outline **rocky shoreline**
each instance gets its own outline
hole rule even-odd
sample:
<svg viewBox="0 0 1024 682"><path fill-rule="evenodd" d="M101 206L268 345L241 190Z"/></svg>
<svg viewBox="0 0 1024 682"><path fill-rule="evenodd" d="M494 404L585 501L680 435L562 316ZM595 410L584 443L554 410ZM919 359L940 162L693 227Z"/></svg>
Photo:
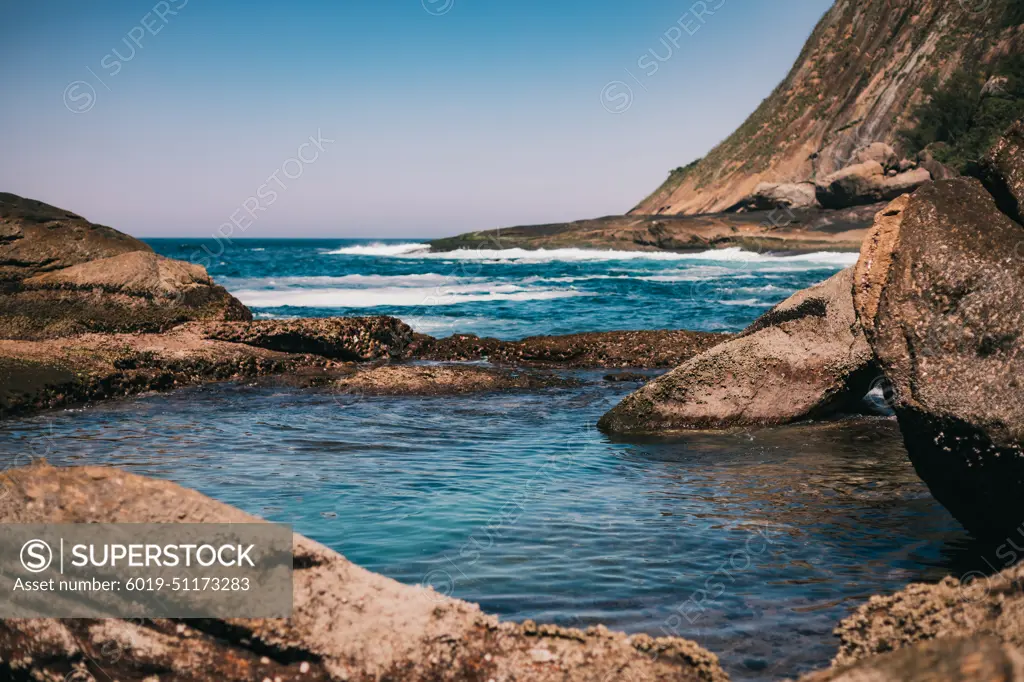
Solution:
<svg viewBox="0 0 1024 682"><path fill-rule="evenodd" d="M735 336L676 331L614 332L506 341L464 335L435 340L390 317L258 321L201 270L153 255L124 236L48 206L6 199L0 205L0 252L8 297L0 315L0 416L217 380L275 376L300 384L366 395L436 395L571 387L558 370L589 368L676 368L643 386L601 419L600 427L613 434L632 435L786 424L855 411L870 388L882 388L917 473L939 501L977 538L1013 538L1023 523L1024 401L1020 401L1020 329L1024 327L1024 223L1024 122L1018 122L979 165L978 177L943 180L898 198L878 211L855 266L787 299ZM142 679L142 673L173 675L175 679L248 679L294 675L333 680L587 680L618 676L638 680L726 680L715 656L687 640L499 622L474 606L375 576L310 540L296 535L295 616L282 621L155 622L0 620L0 671L25 679L55 679L88 668L102 642L126 636L145 643L112 665L123 679ZM831 669L805 676L804 681L1024 679L1022 568L1013 566L965 584L951 577L937 585L912 585L894 596L875 596L837 627L841 647ZM244 513L169 483L102 468L54 469L43 465L6 472L0 514L5 522L161 522L254 520ZM69 256L54 255L70 235L76 243Z"/></svg>
<svg viewBox="0 0 1024 682"><path fill-rule="evenodd" d="M512 342L461 335L441 340L417 333L396 318L382 317L253 321L250 311L211 279L202 267L157 256L145 243L59 208L9 194L0 194L0 393L0 418L216 381L245 380L273 376L296 385L330 387L343 393L410 395L521 390L572 384L571 380L549 373L558 368L670 368L724 340L728 335L669 330L583 334L560 337L535 337ZM487 361L496 367L483 368L463 363ZM445 366L423 367L410 364L424 361ZM523 372L522 368L546 369L547 373ZM406 363L400 367L378 367L383 363Z"/></svg>
<svg viewBox="0 0 1024 682"><path fill-rule="evenodd" d="M857 252L879 206L869 205L837 210L782 207L749 211L692 216L670 215L637 215L611 216L567 223L512 227L468 233L429 242L433 251L471 250L580 248L631 251L657 251L694 252L712 249L739 248L760 253L804 253L822 251Z"/></svg>
<svg viewBox="0 0 1024 682"><path fill-rule="evenodd" d="M190 322L161 333L87 334L66 338L40 340L0 339L0 419L8 417L218 381L239 381L270 377L298 386L325 387L345 394L408 395L510 391L573 385L573 380L554 373L560 369L651 369L671 367L722 341L729 335L674 331L613 332L553 337L536 337L516 342L465 336L437 339L415 333L395 317L369 317L223 323ZM468 362L486 361L494 366L484 368Z"/></svg>

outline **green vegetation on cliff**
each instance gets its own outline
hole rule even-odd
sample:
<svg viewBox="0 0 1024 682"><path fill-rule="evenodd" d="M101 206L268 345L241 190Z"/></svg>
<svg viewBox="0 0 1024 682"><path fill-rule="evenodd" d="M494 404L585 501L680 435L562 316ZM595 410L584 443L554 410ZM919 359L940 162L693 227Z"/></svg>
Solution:
<svg viewBox="0 0 1024 682"><path fill-rule="evenodd" d="M915 110L916 127L901 132L909 151L916 152L929 148L937 160L963 173L990 148L999 135L1024 113L1024 55L1012 55L988 67L977 65L959 70L939 87L934 81L927 85L928 99ZM1015 11L1024 13L1024 1L1011 7Z"/></svg>

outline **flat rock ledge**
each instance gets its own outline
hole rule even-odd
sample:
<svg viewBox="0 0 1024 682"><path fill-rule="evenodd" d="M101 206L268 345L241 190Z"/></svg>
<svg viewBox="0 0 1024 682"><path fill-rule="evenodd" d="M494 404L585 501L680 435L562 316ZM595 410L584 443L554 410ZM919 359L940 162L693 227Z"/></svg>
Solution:
<svg viewBox="0 0 1024 682"><path fill-rule="evenodd" d="M356 373L340 379L333 384L334 389L340 393L371 395L404 395L409 396L454 395L472 393L503 392L521 390L535 390L557 387L572 387L580 385L578 381L548 373L466 365L386 365Z"/></svg>
<svg viewBox="0 0 1024 682"><path fill-rule="evenodd" d="M294 535L294 609L291 619L168 620L0 619L0 675L5 679L48 680L87 679L86 672L99 679L200 681L303 680L438 682L485 681L588 682L596 680L727 682L716 657L689 640L614 633L601 626L580 630L545 625L504 623L482 612L476 605L440 595L430 589L408 586L362 569L335 552L300 535ZM5 472L0 500L0 523L253 523L261 520L172 483L136 476L116 469L93 467L60 469L41 465ZM102 655L113 648L120 652L116 658Z"/></svg>
<svg viewBox="0 0 1024 682"><path fill-rule="evenodd" d="M655 368L674 367L699 354L731 338L729 334L697 332L681 330L657 330L653 331L622 331L529 337L520 341L508 341L461 334L442 339L417 334L411 353L416 359L438 361L461 361L486 360L495 364L546 367L557 366L573 368Z"/></svg>
<svg viewBox="0 0 1024 682"><path fill-rule="evenodd" d="M88 334L70 338L40 341L0 340L0 418L94 401L120 398L148 391L164 391L197 384L311 370L326 371L336 364L320 356L291 354L207 339L193 328L181 327L163 334Z"/></svg>
<svg viewBox="0 0 1024 682"><path fill-rule="evenodd" d="M555 376L546 370L578 368L661 367L686 358L729 337L725 335L677 331L593 333L510 342L467 336L438 339L413 333L410 327L392 316L352 318L321 318L243 322L189 322L162 333L88 333L69 337L34 340L0 338L0 419L42 410L220 381L264 379L298 387L332 387L342 393L386 395L435 395L534 389L578 385L574 379ZM500 363L498 367L454 363L484 360ZM421 361L449 363L441 365L400 364Z"/></svg>
<svg viewBox="0 0 1024 682"><path fill-rule="evenodd" d="M198 323L192 326L200 331L205 338L234 343L238 343L281 352L319 355L331 359L358 362L403 357L413 338L413 330L395 317L377 316L373 317L333 318L311 318L288 320L266 320L247 322Z"/></svg>

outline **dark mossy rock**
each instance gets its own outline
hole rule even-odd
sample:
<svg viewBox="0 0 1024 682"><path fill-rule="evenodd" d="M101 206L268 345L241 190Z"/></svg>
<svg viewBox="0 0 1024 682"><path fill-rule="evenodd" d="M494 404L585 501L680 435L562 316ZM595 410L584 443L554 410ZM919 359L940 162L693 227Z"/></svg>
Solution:
<svg viewBox="0 0 1024 682"><path fill-rule="evenodd" d="M581 368L649 368L672 367L728 339L731 335L680 330L648 330L585 333L556 336L534 336L516 342L461 334L441 339L417 335L411 350L416 359L439 361L461 361L485 359L493 363L527 366L557 366Z"/></svg>
<svg viewBox="0 0 1024 682"><path fill-rule="evenodd" d="M801 291L763 315L735 339L713 347L632 394L599 420L599 427L609 432L645 434L667 431L773 425L826 416L859 405L876 373L868 346L854 316L852 296L852 270L848 269L809 289Z"/></svg>
<svg viewBox="0 0 1024 682"><path fill-rule="evenodd" d="M357 362L402 357L413 340L413 333L410 327L396 318L387 316L350 318L318 318L287 320L264 320L249 322L206 323L201 326L204 335L208 338L254 346L287 353L309 353L337 360Z"/></svg>
<svg viewBox="0 0 1024 682"><path fill-rule="evenodd" d="M1014 124L980 162L973 174L981 180L1002 211L1017 222L1024 224L1024 118Z"/></svg>
<svg viewBox="0 0 1024 682"><path fill-rule="evenodd" d="M1024 227L999 209L1007 207L974 178L940 181L894 203L880 214L874 231L867 239L857 268L856 295L858 314L877 360L893 389L894 406L912 463L937 499L974 534L1004 536L1024 523L1024 302ZM1005 188L1017 186L1024 155L995 156Z"/></svg>

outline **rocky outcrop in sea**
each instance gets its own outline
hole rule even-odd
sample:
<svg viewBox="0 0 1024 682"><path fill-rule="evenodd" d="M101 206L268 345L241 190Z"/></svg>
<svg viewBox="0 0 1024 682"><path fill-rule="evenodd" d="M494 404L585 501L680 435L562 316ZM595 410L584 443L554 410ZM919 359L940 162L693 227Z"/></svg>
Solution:
<svg viewBox="0 0 1024 682"><path fill-rule="evenodd" d="M612 433L652 433L676 430L776 425L820 417L855 408L877 374L869 348L854 314L852 294L852 270L847 269L815 287L798 293L764 314L733 340L714 346L629 396L600 420L599 427Z"/></svg>

